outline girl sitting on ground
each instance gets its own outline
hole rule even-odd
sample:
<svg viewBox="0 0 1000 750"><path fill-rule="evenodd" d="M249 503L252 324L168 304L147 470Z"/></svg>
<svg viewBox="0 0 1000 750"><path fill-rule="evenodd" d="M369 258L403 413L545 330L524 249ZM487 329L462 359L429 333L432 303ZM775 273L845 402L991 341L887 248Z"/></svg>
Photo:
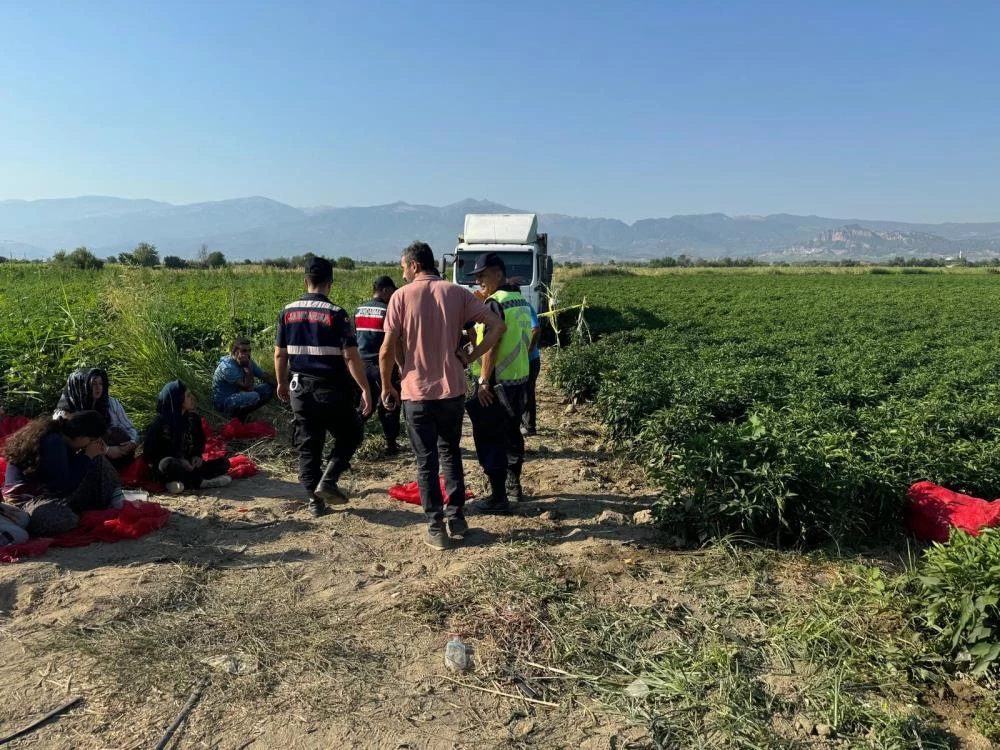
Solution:
<svg viewBox="0 0 1000 750"><path fill-rule="evenodd" d="M3 489L4 500L28 514L27 531L33 536L53 536L74 529L79 521L78 514L88 511L122 507L125 500L118 473L104 455L107 449L103 439L108 427L106 420L95 410L75 412L67 418L52 419L47 416L35 420L8 438L5 447L7 466Z"/></svg>
<svg viewBox="0 0 1000 750"><path fill-rule="evenodd" d="M139 440L139 434L118 400L110 395L108 377L104 370L97 368L76 370L70 375L56 408L54 419L85 410L96 410L109 422L109 429L105 439L108 449L106 456L119 470L132 462Z"/></svg>
<svg viewBox="0 0 1000 750"><path fill-rule="evenodd" d="M200 489L222 487L230 484L231 480L227 473L229 467L227 458L204 461L202 457L206 441L199 414L195 411L196 401L193 393L179 379L165 384L159 395L157 405L157 415L147 432L143 455L155 478L165 483L168 491L175 494L188 489Z"/></svg>

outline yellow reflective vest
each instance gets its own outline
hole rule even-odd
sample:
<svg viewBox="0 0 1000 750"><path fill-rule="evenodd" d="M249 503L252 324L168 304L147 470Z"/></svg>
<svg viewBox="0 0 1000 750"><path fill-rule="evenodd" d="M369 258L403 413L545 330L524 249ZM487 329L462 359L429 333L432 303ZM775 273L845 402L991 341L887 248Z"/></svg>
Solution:
<svg viewBox="0 0 1000 750"><path fill-rule="evenodd" d="M506 330L499 344L494 371L494 378L497 383L514 385L527 382L529 374L529 349L532 326L529 305L520 292L500 289L488 298L497 302L502 308ZM484 324L476 324L476 345L482 342L485 332ZM472 368L474 375L478 378L481 372L480 361L476 361Z"/></svg>

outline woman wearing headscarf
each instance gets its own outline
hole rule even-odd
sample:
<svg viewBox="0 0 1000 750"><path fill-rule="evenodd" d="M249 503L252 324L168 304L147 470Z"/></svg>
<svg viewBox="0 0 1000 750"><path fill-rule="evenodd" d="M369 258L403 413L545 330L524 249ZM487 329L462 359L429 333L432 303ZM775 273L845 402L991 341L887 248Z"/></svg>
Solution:
<svg viewBox="0 0 1000 750"><path fill-rule="evenodd" d="M105 439L108 449L106 456L117 468L122 468L132 461L139 441L139 434L125 412L120 402L109 394L107 372L99 368L85 368L74 371L68 379L53 416L57 418L85 410L93 410L99 413L108 421L109 429Z"/></svg>
<svg viewBox="0 0 1000 750"><path fill-rule="evenodd" d="M105 457L106 446L103 439L107 429L106 419L96 411L88 410L75 413L66 418L52 419L46 416L37 419L9 437L4 448L7 464L3 488L4 500L26 513L27 529L32 536L51 536L68 531L78 524L78 514L88 511L122 507L125 500L118 473Z"/></svg>
<svg viewBox="0 0 1000 750"><path fill-rule="evenodd" d="M228 460L224 458L204 461L202 457L206 442L200 416L195 410L197 404L194 395L182 381L175 380L166 384L160 392L157 403L157 415L147 431L143 456L157 479L166 483L168 491L176 494L188 489L200 489L222 487L232 482L228 474Z"/></svg>

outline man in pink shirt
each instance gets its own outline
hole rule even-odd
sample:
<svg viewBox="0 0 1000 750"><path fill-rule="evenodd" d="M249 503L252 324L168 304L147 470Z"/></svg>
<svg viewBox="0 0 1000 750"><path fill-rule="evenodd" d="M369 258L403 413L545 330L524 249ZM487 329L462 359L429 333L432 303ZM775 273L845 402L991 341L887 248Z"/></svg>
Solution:
<svg viewBox="0 0 1000 750"><path fill-rule="evenodd" d="M409 436L416 458L418 483L422 506L430 523L424 539L427 544L437 550L449 549L451 539L461 539L469 529L464 514L465 488L460 446L466 389L465 366L493 348L506 330L504 322L468 290L442 279L437 272L432 249L424 242L414 242L403 251L401 265L406 285L396 291L389 302L384 323L385 338L380 350L379 361L382 378L382 401L386 409L398 409L401 399ZM459 348L463 331L469 322L485 323L486 331L483 341L468 354ZM401 376L401 394L392 386L392 367L398 360ZM443 473L448 502L445 514L439 479L439 470Z"/></svg>

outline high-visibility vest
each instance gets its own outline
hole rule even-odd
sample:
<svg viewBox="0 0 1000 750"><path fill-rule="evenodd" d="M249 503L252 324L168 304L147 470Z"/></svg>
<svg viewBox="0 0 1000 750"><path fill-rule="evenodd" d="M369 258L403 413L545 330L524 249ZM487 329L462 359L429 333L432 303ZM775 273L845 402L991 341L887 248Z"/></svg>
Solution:
<svg viewBox="0 0 1000 750"><path fill-rule="evenodd" d="M529 349L532 326L529 305L519 291L509 291L500 289L489 297L500 305L503 313L506 330L499 344L494 370L494 378L497 383L514 385L527 382L529 374ZM476 344L482 343L485 333L485 327L481 324L476 324ZM478 360L472 367L474 375L478 378L481 371L481 364Z"/></svg>

